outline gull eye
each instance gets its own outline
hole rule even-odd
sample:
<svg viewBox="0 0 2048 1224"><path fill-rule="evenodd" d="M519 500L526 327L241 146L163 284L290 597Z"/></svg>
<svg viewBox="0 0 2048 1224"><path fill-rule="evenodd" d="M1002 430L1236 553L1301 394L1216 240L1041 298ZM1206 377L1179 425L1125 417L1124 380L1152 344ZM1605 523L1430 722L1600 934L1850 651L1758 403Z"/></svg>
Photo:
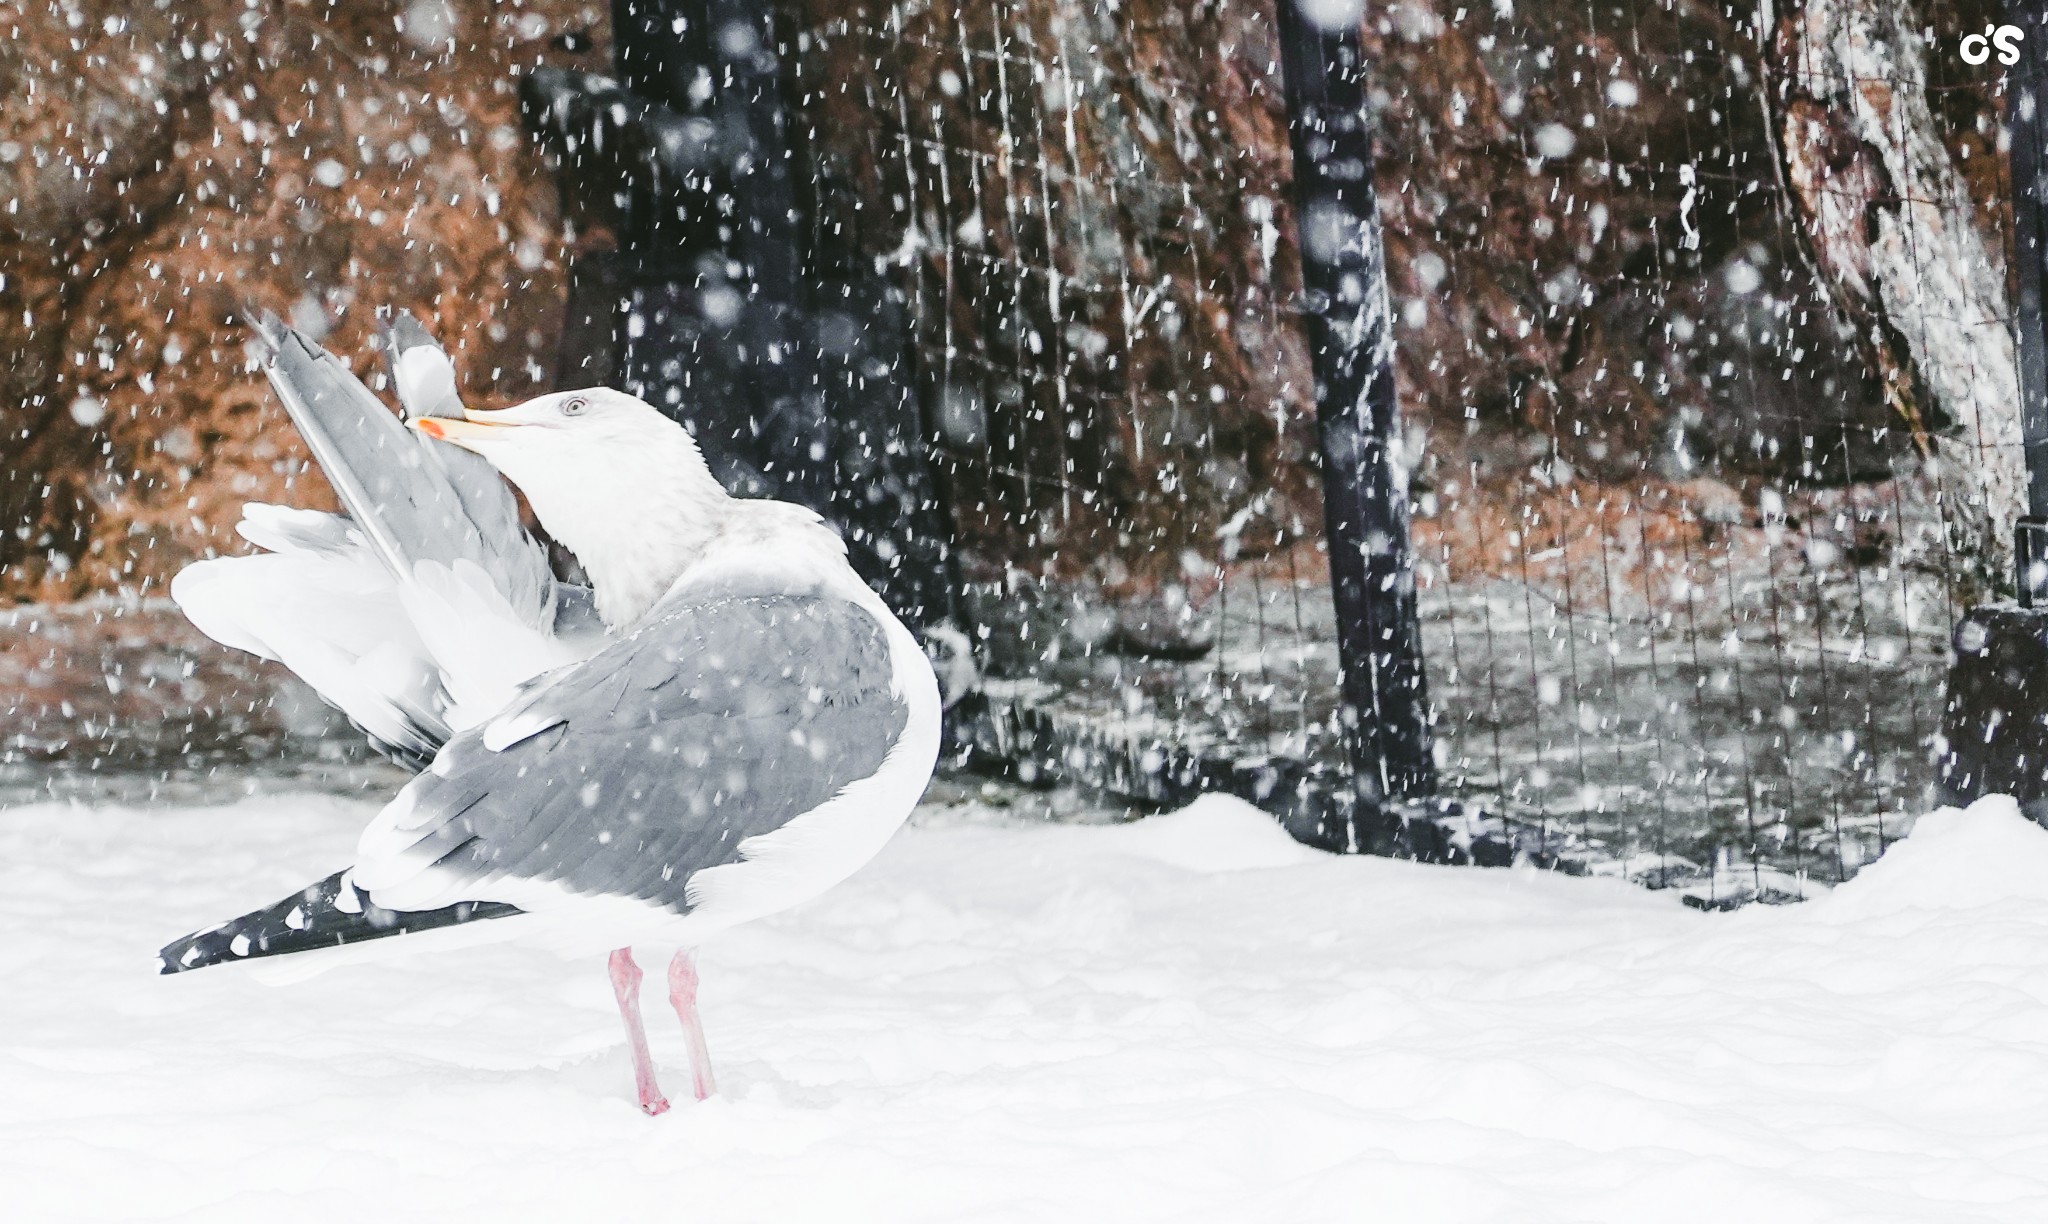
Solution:
<svg viewBox="0 0 2048 1224"><path fill-rule="evenodd" d="M578 395L562 402L559 410L562 415L571 417L580 415L588 408L588 400Z"/></svg>

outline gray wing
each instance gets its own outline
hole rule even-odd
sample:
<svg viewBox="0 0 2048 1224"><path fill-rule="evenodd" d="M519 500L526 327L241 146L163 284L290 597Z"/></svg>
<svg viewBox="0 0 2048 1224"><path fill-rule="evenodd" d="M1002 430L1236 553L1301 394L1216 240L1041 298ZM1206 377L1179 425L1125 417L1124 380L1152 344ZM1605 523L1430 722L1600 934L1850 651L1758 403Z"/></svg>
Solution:
<svg viewBox="0 0 2048 1224"><path fill-rule="evenodd" d="M487 726L458 736L365 834L355 880L375 892L391 888L405 910L493 897L493 884L509 879L556 882L575 892L635 897L679 914L687 912L686 884L696 871L740 860L740 842L778 829L876 771L907 725L908 707L892 691L891 647L877 618L847 601L821 595L730 596L676 607L586 662L537 680L533 692Z"/></svg>
<svg viewBox="0 0 2048 1224"><path fill-rule="evenodd" d="M267 374L282 403L348 512L387 567L401 579L410 578L420 561L477 563L523 622L545 629L552 617L553 577L541 547L523 530L510 489L481 457L426 438L405 427L342 363L301 333L267 317L256 328L270 352ZM447 394L454 395L451 366Z"/></svg>

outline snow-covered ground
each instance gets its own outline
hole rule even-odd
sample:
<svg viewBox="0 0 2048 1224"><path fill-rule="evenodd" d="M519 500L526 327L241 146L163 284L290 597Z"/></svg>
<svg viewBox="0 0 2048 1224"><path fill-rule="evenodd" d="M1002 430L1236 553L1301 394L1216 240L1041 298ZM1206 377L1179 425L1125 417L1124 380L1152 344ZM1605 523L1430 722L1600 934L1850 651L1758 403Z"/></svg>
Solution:
<svg viewBox="0 0 2048 1224"><path fill-rule="evenodd" d="M158 979L151 955L166 939L280 896L343 863L369 805L310 795L156 811L47 805L0 811L0 1210L17 1220L929 1221L1903 1221L2048 1220L2048 837L1999 800L1927 818L1881 862L1821 901L1708 916L1615 882L1329 857L1293 845L1262 816L1222 799L1130 826L1025 824L968 804L928 809L865 872L811 906L733 933L703 952L705 1016L725 1095L651 1120L638 1113L603 968L512 945L346 966L285 986L238 966ZM674 1098L688 1077L679 1032L650 996L649 1025Z"/></svg>

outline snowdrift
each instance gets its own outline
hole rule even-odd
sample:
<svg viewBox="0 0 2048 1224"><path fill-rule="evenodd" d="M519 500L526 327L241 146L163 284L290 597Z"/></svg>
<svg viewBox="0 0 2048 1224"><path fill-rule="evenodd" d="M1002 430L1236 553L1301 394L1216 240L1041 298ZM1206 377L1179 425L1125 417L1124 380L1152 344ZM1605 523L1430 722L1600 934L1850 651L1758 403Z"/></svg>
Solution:
<svg viewBox="0 0 2048 1224"><path fill-rule="evenodd" d="M871 867L815 904L732 934L704 951L704 1011L726 1096L647 1120L623 1091L625 1058L602 969L512 945L349 965L282 987L233 968L159 980L148 959L165 936L238 911L341 864L369 805L306 796L188 809L18 808L0 821L0 1175L14 1219L271 1221L308 1208L385 1219L594 1219L986 1221L2032 1221L2048 1218L2048 837L2002 800L1935 814L1860 878L1807 905L1708 916L1615 882L1327 856L1289 843L1262 815L1222 798L1132 826L1028 826L970 807L928 808ZM681 1035L655 1023L656 1058L679 1068Z"/></svg>

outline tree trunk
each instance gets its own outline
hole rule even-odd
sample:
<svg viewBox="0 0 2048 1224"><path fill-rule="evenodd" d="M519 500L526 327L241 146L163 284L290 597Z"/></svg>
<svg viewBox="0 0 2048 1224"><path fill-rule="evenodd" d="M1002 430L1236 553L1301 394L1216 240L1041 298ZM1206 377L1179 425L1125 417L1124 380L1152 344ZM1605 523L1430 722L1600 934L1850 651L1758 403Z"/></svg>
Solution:
<svg viewBox="0 0 2048 1224"><path fill-rule="evenodd" d="M1943 141L1929 104L1924 43L1905 6L1878 0L1805 0L1780 28L1782 155L1805 235L1844 310L1863 323L1887 373L1891 396L1914 427L1930 426L1961 573L1997 590L2012 585L2012 525L2027 507L2018 388L2004 274L1974 220L1971 199Z"/></svg>

